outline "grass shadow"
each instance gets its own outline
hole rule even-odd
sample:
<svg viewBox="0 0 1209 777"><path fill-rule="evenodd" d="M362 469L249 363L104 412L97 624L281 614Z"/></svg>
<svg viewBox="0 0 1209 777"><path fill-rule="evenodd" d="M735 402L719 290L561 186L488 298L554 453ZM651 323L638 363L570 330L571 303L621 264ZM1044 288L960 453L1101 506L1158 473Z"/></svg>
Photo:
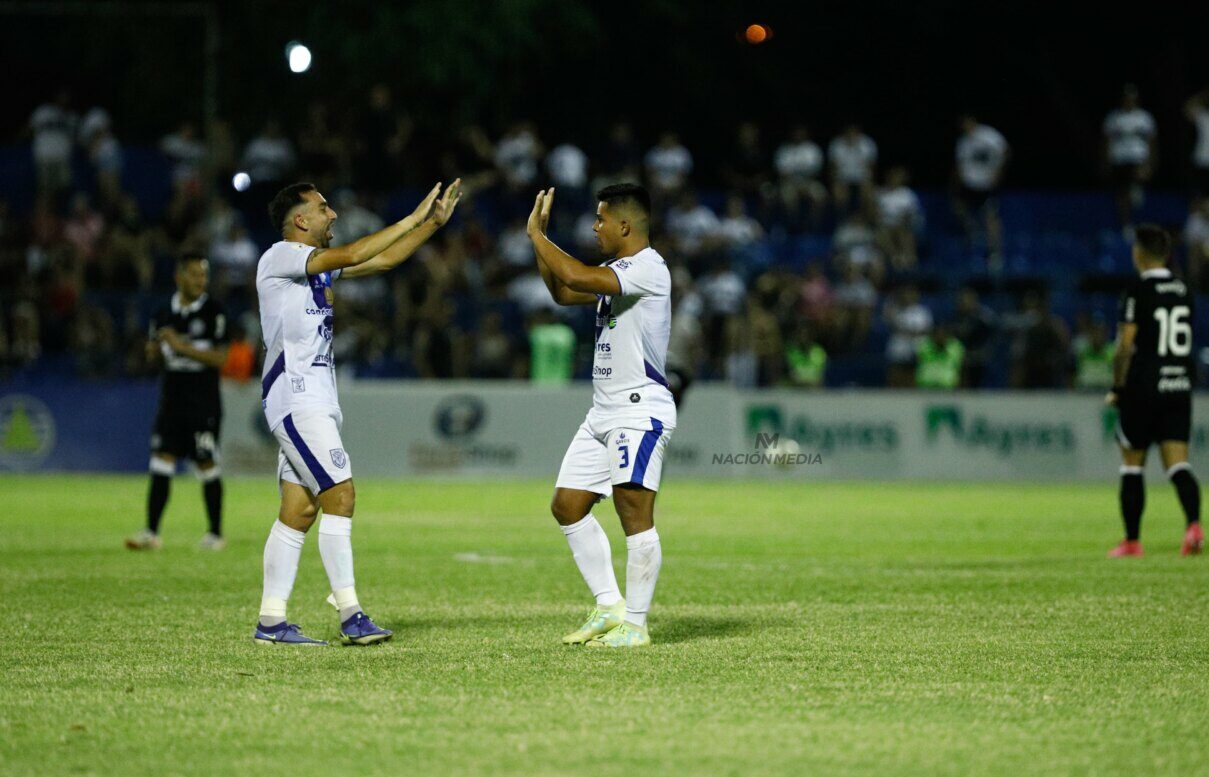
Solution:
<svg viewBox="0 0 1209 777"><path fill-rule="evenodd" d="M731 617L684 616L668 615L659 618L653 638L658 644L673 644L703 639L728 637L751 633L756 629L756 620Z"/></svg>

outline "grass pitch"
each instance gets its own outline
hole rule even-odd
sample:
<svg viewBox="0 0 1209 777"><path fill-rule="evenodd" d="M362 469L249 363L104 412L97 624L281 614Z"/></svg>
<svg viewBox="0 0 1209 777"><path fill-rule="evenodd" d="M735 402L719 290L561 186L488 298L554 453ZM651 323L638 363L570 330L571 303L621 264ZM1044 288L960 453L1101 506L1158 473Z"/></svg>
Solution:
<svg viewBox="0 0 1209 777"><path fill-rule="evenodd" d="M822 483L707 483L668 479L657 513L665 560L650 623L655 646L632 652L588 651L558 644L591 604L560 533L547 512L548 482L360 482L354 536L359 594L375 620L398 631L394 642L368 648L256 648L250 640L260 595L260 554L277 498L272 482L232 479L227 485L229 551L209 555L194 549L203 527L199 487L178 477L165 521L165 551L142 555L123 550L120 540L142 523L143 477L3 477L5 513L0 538L0 770L4 775L111 774L753 774L1207 774L1209 707L1209 560L1177 557L1182 520L1168 485L1150 484L1143 559L1109 562L1102 555L1119 536L1114 487ZM308 539L290 614L315 636L335 637L337 628L314 538ZM620 580L624 574L624 543L610 506L596 511L611 536Z"/></svg>

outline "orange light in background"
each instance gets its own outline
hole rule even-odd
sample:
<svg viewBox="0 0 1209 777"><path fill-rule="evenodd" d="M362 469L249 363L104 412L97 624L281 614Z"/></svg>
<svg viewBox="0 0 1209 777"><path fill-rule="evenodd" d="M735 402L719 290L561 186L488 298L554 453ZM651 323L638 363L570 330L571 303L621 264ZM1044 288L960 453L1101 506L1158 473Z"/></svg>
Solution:
<svg viewBox="0 0 1209 777"><path fill-rule="evenodd" d="M747 42L754 45L762 43L769 37L769 29L763 25L757 24L753 24L746 27L745 36Z"/></svg>

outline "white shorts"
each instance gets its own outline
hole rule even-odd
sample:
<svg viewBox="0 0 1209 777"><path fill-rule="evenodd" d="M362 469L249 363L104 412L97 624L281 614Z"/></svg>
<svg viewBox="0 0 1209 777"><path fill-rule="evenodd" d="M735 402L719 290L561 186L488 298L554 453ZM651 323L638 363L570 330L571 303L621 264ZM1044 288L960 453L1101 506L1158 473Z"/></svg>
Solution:
<svg viewBox="0 0 1209 777"><path fill-rule="evenodd" d="M594 428L587 420L579 427L563 459L555 487L589 491L606 496L611 495L613 485L636 484L656 492L659 488L664 454L674 428L665 426L655 419L651 419L651 429L638 429L619 426L604 430Z"/></svg>
<svg viewBox="0 0 1209 777"><path fill-rule="evenodd" d="M288 414L273 432L280 445L278 465L278 479L303 486L316 495L352 478L351 465L340 436L342 421L339 412L320 411L312 414L298 415Z"/></svg>

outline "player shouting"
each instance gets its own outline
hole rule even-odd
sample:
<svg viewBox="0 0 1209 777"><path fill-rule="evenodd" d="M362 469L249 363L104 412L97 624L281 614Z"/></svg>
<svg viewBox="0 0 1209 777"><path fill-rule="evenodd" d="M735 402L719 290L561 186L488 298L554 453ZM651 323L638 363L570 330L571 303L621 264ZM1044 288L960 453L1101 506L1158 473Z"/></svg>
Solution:
<svg viewBox="0 0 1209 777"><path fill-rule="evenodd" d="M459 178L439 197L442 184L437 183L413 213L385 229L344 246L329 249L336 213L311 183L298 183L283 188L269 205L270 218L284 239L270 247L259 260L256 280L266 357L262 381L262 396L267 422L280 445L278 474L281 496L279 516L271 529L264 551L264 588L255 640L259 644L327 644L308 637L286 619L286 605L294 583L305 536L320 509L319 550L340 615L342 639L349 643L366 644L390 639L392 631L378 627L361 609L354 587L351 523L355 500L350 460L341 440L342 415L338 404L333 357L333 282L388 271L404 261L451 217L461 196Z"/></svg>

